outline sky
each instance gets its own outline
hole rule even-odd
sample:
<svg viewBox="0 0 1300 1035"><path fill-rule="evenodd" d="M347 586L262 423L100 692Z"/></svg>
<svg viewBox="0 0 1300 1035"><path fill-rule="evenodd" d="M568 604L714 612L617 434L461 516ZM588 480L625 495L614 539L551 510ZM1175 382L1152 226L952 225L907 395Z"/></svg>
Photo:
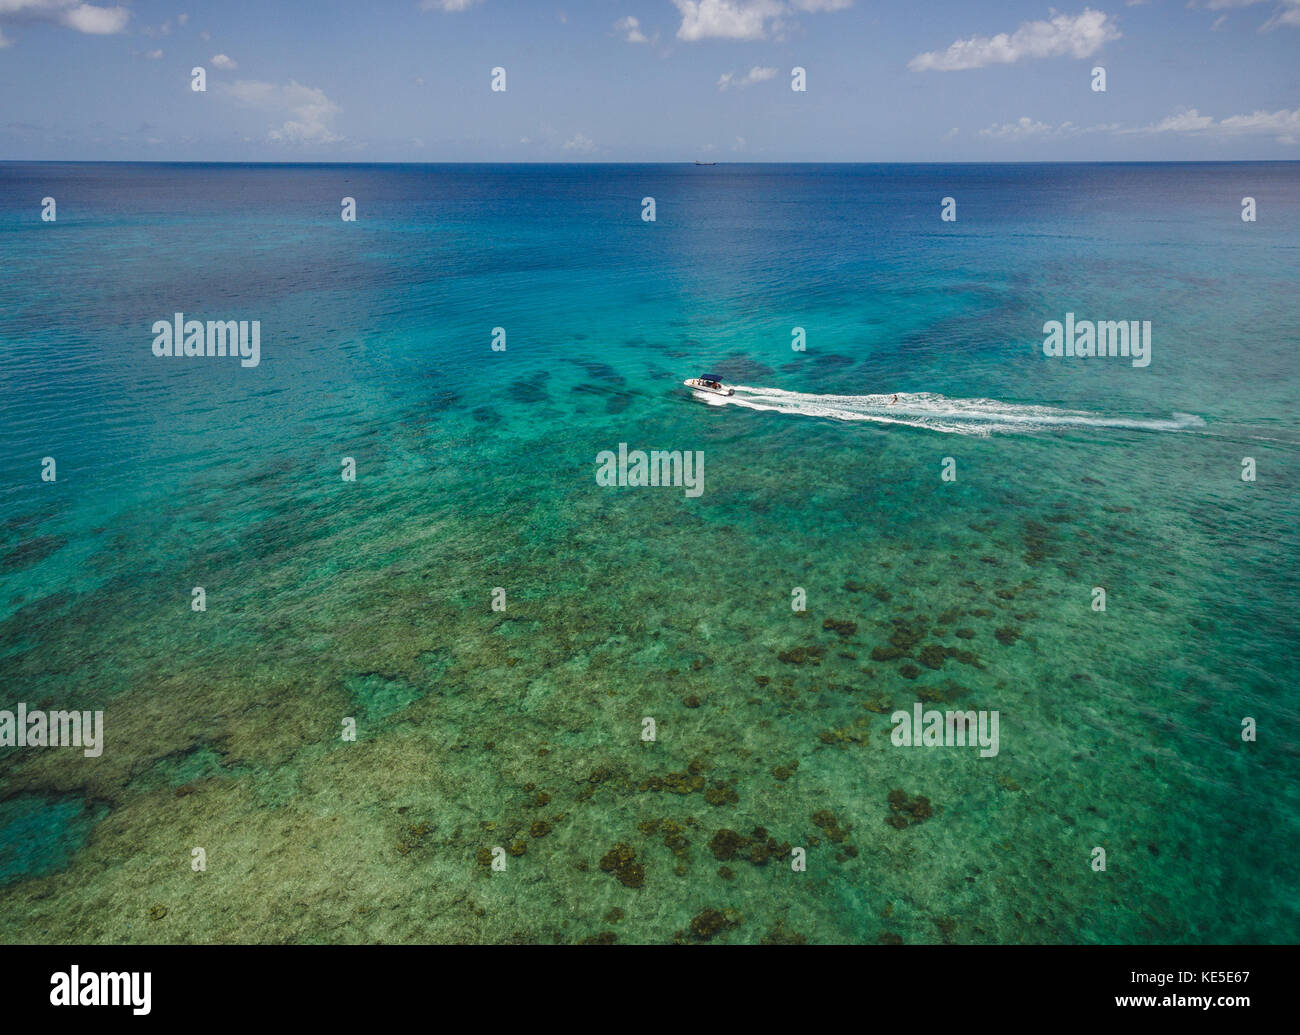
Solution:
<svg viewBox="0 0 1300 1035"><path fill-rule="evenodd" d="M1300 159L1300 0L1096 0L1054 8L1037 0L219 0L206 2L0 0L0 160L455 162L1107 161ZM194 68L204 69L205 91L192 89ZM803 68L806 90L793 90L795 68ZM504 90L493 90L494 69L504 69ZM1105 69L1105 91L1097 90L1095 69Z"/></svg>

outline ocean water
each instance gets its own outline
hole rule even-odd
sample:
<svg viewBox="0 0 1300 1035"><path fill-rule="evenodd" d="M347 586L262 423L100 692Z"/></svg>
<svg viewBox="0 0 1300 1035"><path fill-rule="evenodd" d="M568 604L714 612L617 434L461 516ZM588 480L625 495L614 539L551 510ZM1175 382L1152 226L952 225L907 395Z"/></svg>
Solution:
<svg viewBox="0 0 1300 1035"><path fill-rule="evenodd" d="M978 166L291 166L6 164L0 174L0 708L103 710L104 750L0 746L0 941L187 942L1282 942L1300 920L1298 739L1300 168L1294 163ZM260 320L260 363L155 357L152 326L180 311L190 319ZM1043 356L1044 322L1077 319L1151 321L1151 362ZM895 746L891 714L915 706L999 713L999 749ZM598 485L597 456L620 446L701 454L704 489ZM708 369L738 388L728 399L696 397L680 383ZM957 200L957 222L940 221L941 198ZM1258 221L1240 220L1242 197L1256 198ZM356 198L357 222L340 220L341 198Z"/></svg>

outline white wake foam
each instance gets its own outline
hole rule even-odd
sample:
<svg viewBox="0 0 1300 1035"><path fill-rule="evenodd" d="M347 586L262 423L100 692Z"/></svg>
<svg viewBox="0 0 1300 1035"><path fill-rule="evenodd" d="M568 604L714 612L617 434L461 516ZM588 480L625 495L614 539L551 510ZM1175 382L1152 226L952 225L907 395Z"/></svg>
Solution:
<svg viewBox="0 0 1300 1035"><path fill-rule="evenodd" d="M984 436L993 433L1021 433L1062 428L1107 428L1143 431L1182 431L1203 427L1205 422L1195 415L1175 412L1168 418L1113 416L1044 406L1015 404L986 399L951 398L934 393L898 393L898 401L890 406L893 393L874 395L823 395L752 386L735 386L735 395L725 397L702 393L695 394L713 405L730 406L846 421L864 421L883 424L898 424L947 433Z"/></svg>

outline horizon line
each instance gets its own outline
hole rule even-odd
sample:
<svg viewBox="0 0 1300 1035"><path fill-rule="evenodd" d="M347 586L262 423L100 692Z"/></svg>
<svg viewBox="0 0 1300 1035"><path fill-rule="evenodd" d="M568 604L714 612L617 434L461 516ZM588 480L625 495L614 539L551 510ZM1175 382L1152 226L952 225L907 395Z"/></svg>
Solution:
<svg viewBox="0 0 1300 1035"><path fill-rule="evenodd" d="M733 161L704 162L695 159L644 161L501 161L463 160L417 161L405 160L371 161L298 160L294 161L260 160L66 159L22 159L0 158L0 164L83 164L279 166L575 166L658 165L708 166L819 165L931 165L940 166L963 165L997 166L1052 165L1183 165L1300 164L1300 158L1240 159L1152 159L987 161L969 160L900 160L878 161L863 160Z"/></svg>

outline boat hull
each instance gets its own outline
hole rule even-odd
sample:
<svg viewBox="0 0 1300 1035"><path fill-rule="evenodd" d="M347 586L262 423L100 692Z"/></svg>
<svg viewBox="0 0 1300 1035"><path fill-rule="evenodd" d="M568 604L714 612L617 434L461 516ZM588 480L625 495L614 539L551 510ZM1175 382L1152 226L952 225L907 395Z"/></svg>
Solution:
<svg viewBox="0 0 1300 1035"><path fill-rule="evenodd" d="M734 395L734 389L730 388L715 389L710 387L706 387L693 379L688 379L682 383L694 391L726 397Z"/></svg>

